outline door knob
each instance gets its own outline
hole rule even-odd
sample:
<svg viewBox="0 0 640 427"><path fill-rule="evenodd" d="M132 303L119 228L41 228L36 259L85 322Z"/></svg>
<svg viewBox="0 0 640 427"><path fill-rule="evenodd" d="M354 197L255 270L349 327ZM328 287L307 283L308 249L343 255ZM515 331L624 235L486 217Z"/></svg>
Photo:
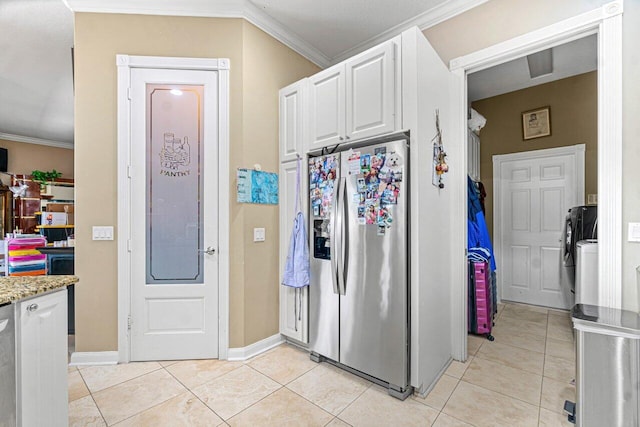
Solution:
<svg viewBox="0 0 640 427"><path fill-rule="evenodd" d="M207 247L209 248L202 250L198 250L201 252L203 252L207 254L207 255L211 255L215 254L215 249L211 247Z"/></svg>

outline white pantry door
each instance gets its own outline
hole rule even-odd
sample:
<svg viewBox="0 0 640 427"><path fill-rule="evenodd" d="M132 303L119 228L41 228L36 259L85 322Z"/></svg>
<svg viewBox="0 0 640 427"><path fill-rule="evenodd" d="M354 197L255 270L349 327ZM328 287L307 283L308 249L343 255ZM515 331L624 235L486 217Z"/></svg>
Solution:
<svg viewBox="0 0 640 427"><path fill-rule="evenodd" d="M573 299L562 262L562 237L564 222L568 209L582 203L584 179L584 152L567 153L567 149L561 148L508 155L494 156L494 183L495 205L494 232L499 250L496 261L498 280L501 285L501 298L505 300L557 308L568 309L573 305Z"/></svg>
<svg viewBox="0 0 640 427"><path fill-rule="evenodd" d="M131 361L211 358L218 357L218 211L218 71L206 71L133 68L131 72Z"/></svg>

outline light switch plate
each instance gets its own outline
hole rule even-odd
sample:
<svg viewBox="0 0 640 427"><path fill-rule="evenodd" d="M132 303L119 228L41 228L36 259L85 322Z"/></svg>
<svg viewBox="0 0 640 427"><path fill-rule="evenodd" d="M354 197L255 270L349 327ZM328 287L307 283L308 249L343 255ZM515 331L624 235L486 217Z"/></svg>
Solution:
<svg viewBox="0 0 640 427"><path fill-rule="evenodd" d="M94 241L99 240L114 240L113 226L93 226L92 231L92 238Z"/></svg>
<svg viewBox="0 0 640 427"><path fill-rule="evenodd" d="M587 204L589 205L593 205L597 204L597 194L588 194L587 197Z"/></svg>
<svg viewBox="0 0 640 427"><path fill-rule="evenodd" d="M629 223L628 226L628 241L631 242L640 242L640 223Z"/></svg>
<svg viewBox="0 0 640 427"><path fill-rule="evenodd" d="M265 228L254 228L254 242L264 242L265 240Z"/></svg>

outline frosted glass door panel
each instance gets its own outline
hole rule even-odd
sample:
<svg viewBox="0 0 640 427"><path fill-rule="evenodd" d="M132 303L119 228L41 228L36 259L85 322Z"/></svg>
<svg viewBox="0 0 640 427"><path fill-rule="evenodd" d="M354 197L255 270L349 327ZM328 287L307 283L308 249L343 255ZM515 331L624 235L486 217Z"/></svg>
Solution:
<svg viewBox="0 0 640 427"><path fill-rule="evenodd" d="M203 86L146 84L147 118L146 159L147 163L146 190L146 266L147 284L203 283L203 209L202 198L203 182L201 168L203 153L202 137L203 133Z"/></svg>

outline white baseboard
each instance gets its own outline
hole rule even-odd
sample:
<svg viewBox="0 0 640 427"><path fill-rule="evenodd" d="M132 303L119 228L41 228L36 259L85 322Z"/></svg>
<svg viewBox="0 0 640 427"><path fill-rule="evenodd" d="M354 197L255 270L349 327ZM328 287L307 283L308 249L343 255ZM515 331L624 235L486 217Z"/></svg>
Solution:
<svg viewBox="0 0 640 427"><path fill-rule="evenodd" d="M105 351L101 352L72 352L69 365L72 366L99 365L114 365L118 363L118 351Z"/></svg>
<svg viewBox="0 0 640 427"><path fill-rule="evenodd" d="M255 356L279 345L285 341L279 333L242 348L228 348L228 355L227 359L230 361L243 361Z"/></svg>

